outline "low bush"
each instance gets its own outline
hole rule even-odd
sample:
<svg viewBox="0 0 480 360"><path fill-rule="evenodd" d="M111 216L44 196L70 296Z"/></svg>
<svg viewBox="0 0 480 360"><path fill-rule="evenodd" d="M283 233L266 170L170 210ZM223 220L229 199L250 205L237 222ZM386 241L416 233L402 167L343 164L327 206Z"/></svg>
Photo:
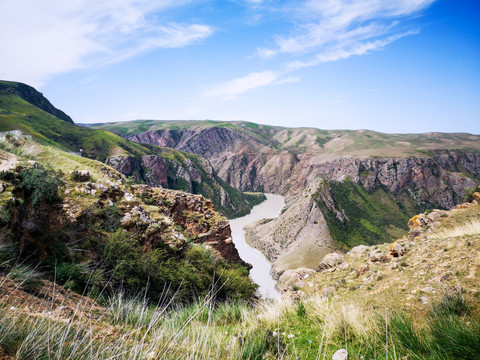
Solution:
<svg viewBox="0 0 480 360"><path fill-rule="evenodd" d="M201 246L190 244L181 258L178 254L169 253L167 249L159 248L147 252L143 251L139 242L134 236L122 230L116 230L105 243L101 251L100 266L105 273L111 274L108 286L111 290L123 288L127 295L132 295L145 290L148 298L156 301L166 295L175 296L176 300L182 303L189 302L203 298L210 292L214 293L217 300L236 299L242 299L247 300L252 298L257 287L250 279L246 270L242 267L229 264L222 260L216 259L212 251Z"/></svg>
<svg viewBox="0 0 480 360"><path fill-rule="evenodd" d="M63 186L63 182L60 177L60 173L42 166L38 166L34 168L29 168L20 172L20 186L31 198L31 204L36 207L40 202L45 201L49 203L53 203L60 200L59 193L59 189Z"/></svg>

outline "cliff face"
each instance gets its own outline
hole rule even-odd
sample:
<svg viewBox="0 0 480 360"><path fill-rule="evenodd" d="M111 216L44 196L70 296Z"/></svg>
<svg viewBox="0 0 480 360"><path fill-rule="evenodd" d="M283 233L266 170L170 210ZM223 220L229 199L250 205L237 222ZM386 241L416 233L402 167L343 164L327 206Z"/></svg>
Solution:
<svg viewBox="0 0 480 360"><path fill-rule="evenodd" d="M367 158L360 159L352 157L341 157L328 161L318 163L315 158L305 160L294 169L293 184L302 185L302 181L308 183L316 178L323 178L327 180L340 181L347 179L369 191L382 187L386 188L391 193L396 195L406 190L418 204L430 207L452 208L464 198L466 188L474 187L478 180L473 180L480 175L480 153L465 153L450 151L446 151L432 157L426 158Z"/></svg>
<svg viewBox="0 0 480 360"><path fill-rule="evenodd" d="M174 148L183 151L200 155L203 157L210 158L222 152L237 140L243 138L242 134L237 133L231 129L225 128L212 127L198 131L188 129L157 131L148 131L132 136L127 136L128 139L136 142Z"/></svg>
<svg viewBox="0 0 480 360"><path fill-rule="evenodd" d="M143 182L151 186L185 191L191 193L200 194L212 200L218 210L227 216L231 217L244 215L249 212L252 206L261 201L260 195L253 195L243 194L234 188L230 186L217 176L213 168L207 160L195 155L177 152L160 155L146 155L139 158L128 156L117 156L108 158L107 163L122 174L131 177L137 182Z"/></svg>
<svg viewBox="0 0 480 360"><path fill-rule="evenodd" d="M406 222L413 214L433 208L450 208L462 201L466 190L480 182L480 150L478 146L479 136L467 134L383 134L367 131L325 131L314 129L285 129L245 123L232 123L227 127L202 123L182 128L181 123L175 123L176 130L168 129L169 122L161 122L160 128L154 126L148 131L131 136L131 140L158 145L165 145L199 154L207 158L221 178L237 189L281 194L286 196L286 209L277 220L260 222L248 228L249 241L264 252L267 257L274 262L274 272L282 271L286 266L296 266L294 258L302 258L305 265L314 262L333 246L348 248L362 243L369 244L381 243L406 231ZM307 256L316 253L317 259Z"/></svg>
<svg viewBox="0 0 480 360"><path fill-rule="evenodd" d="M474 186L480 173L480 153L475 150L469 152L450 150L429 151L429 155L401 156L381 156L382 150L369 150L369 156L358 150L350 155L343 155L334 145L341 148L351 146L351 142L342 139L346 136L341 136L328 142L322 148L305 134L301 140L309 145L305 148L293 149L287 146L291 141L283 130L272 136L270 144L245 132L226 128L213 127L199 130L190 129L149 131L128 137L134 141L171 147L200 155L208 159L219 176L232 186L243 191L260 191L293 195L300 193L316 178L341 181L347 178L369 190L382 186L386 187L390 193L397 194L408 188L411 195L420 204L426 207L436 207L449 208L457 204L463 197L465 188Z"/></svg>

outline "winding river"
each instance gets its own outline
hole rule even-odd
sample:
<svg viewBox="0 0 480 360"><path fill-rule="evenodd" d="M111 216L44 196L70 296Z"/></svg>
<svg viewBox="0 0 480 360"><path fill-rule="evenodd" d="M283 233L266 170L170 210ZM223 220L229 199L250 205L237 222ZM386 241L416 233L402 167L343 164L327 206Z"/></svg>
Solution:
<svg viewBox="0 0 480 360"><path fill-rule="evenodd" d="M242 229L247 225L263 218L274 218L279 215L285 203L283 196L270 194L265 194L267 199L259 205L255 206L249 214L243 217L229 220L232 234L232 238L241 258L254 266L250 271L250 275L253 281L259 285L259 292L262 297L267 298L276 298L278 295L275 289L275 280L270 276L271 264L260 251L248 245L245 239L245 231Z"/></svg>

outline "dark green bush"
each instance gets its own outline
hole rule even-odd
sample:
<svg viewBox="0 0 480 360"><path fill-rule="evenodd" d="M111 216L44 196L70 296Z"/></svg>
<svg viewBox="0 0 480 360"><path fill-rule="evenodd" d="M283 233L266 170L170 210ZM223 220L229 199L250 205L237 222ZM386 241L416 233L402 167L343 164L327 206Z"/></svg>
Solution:
<svg viewBox="0 0 480 360"><path fill-rule="evenodd" d="M185 250L184 257L179 257L180 254L170 253L165 249L159 248L145 252L136 238L123 230L118 230L110 236L103 247L100 266L105 273L111 274L110 288L114 290L122 286L127 295L134 295L141 291L146 291L147 296L153 299L159 299L168 294L176 296L177 301L185 303L204 297L213 290L217 300L232 299L251 299L257 287L250 279L246 270L238 266L228 264L221 260L216 259L212 251L200 246L191 245Z"/></svg>
<svg viewBox="0 0 480 360"><path fill-rule="evenodd" d="M20 184L23 190L31 196L31 204L36 207L40 202L45 201L49 203L53 203L60 200L59 193L58 195L59 189L63 186L63 182L60 177L60 174L54 170L48 169L42 166L39 166L23 170L20 174L21 181Z"/></svg>

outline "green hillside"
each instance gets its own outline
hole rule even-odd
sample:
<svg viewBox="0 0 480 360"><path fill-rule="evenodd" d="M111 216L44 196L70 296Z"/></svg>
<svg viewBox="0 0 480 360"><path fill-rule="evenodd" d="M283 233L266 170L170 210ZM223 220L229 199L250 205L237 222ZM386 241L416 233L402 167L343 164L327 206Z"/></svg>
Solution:
<svg viewBox="0 0 480 360"><path fill-rule="evenodd" d="M93 159L104 162L111 156L119 156L132 157L141 162L141 157L147 155L156 155L166 159L169 167L169 188L181 190L189 190L178 176L171 169L185 166L184 161L187 157L197 166L197 170L201 173L203 181L190 189L195 193L203 195L212 200L217 210L229 217L241 216L249 212L251 207L263 200L263 196L244 194L228 185L214 174L210 175L205 172L197 155L188 154L170 149L164 149L156 146L139 144L102 129L95 129L76 125L66 119L61 119L50 112L65 114L56 108L57 112L51 109L55 109L42 94L27 85L12 82L0 81L0 132L18 130L44 145L49 145ZM220 193L222 188L228 195L231 201L230 203L222 204ZM25 100L22 96L29 100L34 99L36 104L50 104L50 107L44 106L48 112ZM140 174L138 180L142 182L146 179ZM29 91L16 91L25 88Z"/></svg>
<svg viewBox="0 0 480 360"><path fill-rule="evenodd" d="M132 137L141 133L168 130L191 130L198 131L214 127L228 128L244 135L249 139L279 150L288 150L295 153L301 153L305 152L342 155L349 154L380 156L396 156L429 155L435 150L455 149L468 151L473 150L480 150L480 136L466 133L387 134L368 130L324 130L313 128L288 128L276 126L264 125L242 121L215 121L211 120L197 121L184 121L174 120L170 121L156 120L136 120L126 122L108 123L91 125L96 129L103 129L124 137Z"/></svg>

